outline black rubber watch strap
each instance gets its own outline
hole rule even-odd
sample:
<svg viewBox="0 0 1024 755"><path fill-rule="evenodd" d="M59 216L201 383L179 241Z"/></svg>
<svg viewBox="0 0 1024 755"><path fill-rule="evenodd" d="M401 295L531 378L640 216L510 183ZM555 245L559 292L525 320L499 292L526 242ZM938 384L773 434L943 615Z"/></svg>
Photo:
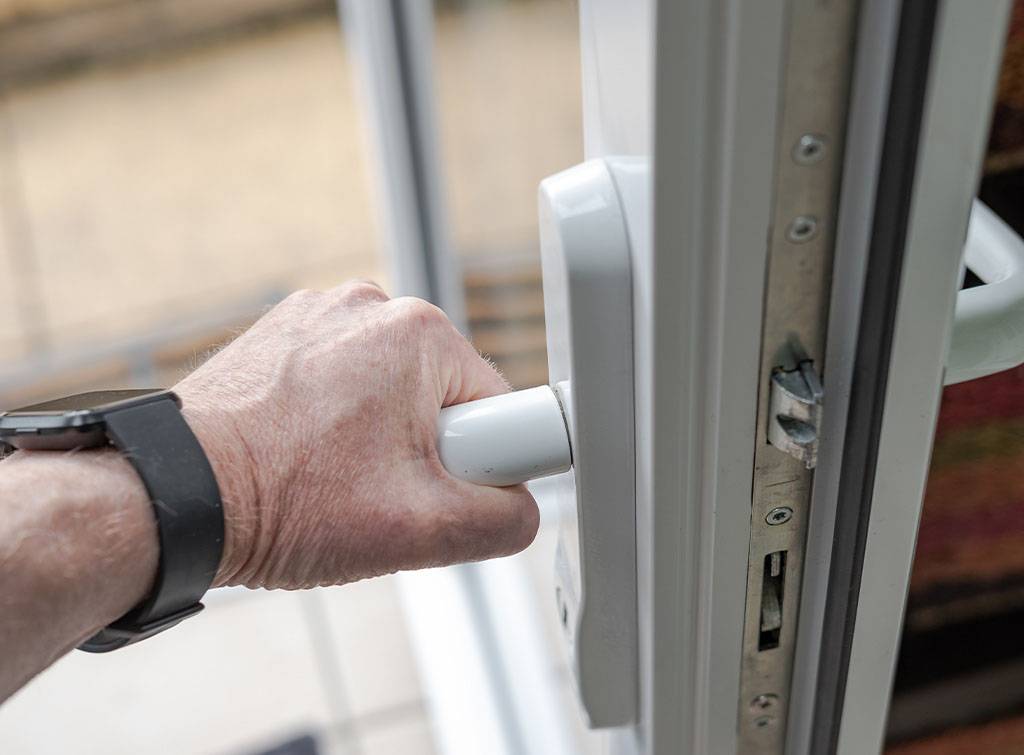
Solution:
<svg viewBox="0 0 1024 755"><path fill-rule="evenodd" d="M105 417L107 435L115 447L121 450L139 473L153 504L157 525L160 552L157 572L152 590L141 604L81 645L81 649L93 652L109 651L160 632L202 609L200 600L213 581L221 559L224 537L224 524L220 494L213 471L202 448L180 412L175 394L167 393L166 399L110 412Z"/></svg>

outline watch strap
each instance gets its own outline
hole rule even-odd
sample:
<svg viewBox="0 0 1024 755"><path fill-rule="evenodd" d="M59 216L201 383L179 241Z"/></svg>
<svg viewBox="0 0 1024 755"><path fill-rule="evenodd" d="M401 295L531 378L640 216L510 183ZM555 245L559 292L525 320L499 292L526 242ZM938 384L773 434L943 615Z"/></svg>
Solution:
<svg viewBox="0 0 1024 755"><path fill-rule="evenodd" d="M79 648L92 652L106 652L151 636L202 610L201 599L212 583L219 565L223 549L224 525L221 498L214 473L202 448L180 411L177 396L168 391L166 399L113 411L105 415L106 432L113 445L123 453L139 474L153 504L159 544L158 568L151 591L139 605L82 644Z"/></svg>

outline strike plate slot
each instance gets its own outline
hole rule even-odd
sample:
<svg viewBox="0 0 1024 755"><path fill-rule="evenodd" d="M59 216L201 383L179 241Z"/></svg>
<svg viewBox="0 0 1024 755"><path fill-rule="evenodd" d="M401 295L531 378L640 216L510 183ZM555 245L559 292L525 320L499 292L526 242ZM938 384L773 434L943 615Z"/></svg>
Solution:
<svg viewBox="0 0 1024 755"><path fill-rule="evenodd" d="M786 551L777 551L765 556L763 570L761 598L760 629L758 644L758 651L770 650L778 647L783 623L783 604L785 588Z"/></svg>

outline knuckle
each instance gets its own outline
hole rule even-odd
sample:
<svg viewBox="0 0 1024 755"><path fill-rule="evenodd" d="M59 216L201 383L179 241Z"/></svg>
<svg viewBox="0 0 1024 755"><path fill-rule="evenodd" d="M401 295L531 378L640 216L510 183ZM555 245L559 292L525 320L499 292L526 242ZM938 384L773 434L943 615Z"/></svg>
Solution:
<svg viewBox="0 0 1024 755"><path fill-rule="evenodd" d="M306 309L314 303L319 300L322 295L320 292L309 289L300 289L293 292L280 302L278 308L293 309Z"/></svg>
<svg viewBox="0 0 1024 755"><path fill-rule="evenodd" d="M291 293L271 307L265 316L267 321L279 324L293 322L304 319L322 295L318 292L308 289L300 289Z"/></svg>
<svg viewBox="0 0 1024 755"><path fill-rule="evenodd" d="M388 300L388 296L380 286L371 281L363 279L356 279L347 282L338 288L336 292L338 298L344 303L373 302L382 302Z"/></svg>
<svg viewBox="0 0 1024 755"><path fill-rule="evenodd" d="M402 297L391 301L392 311L397 321L408 326L418 328L432 328L440 326L450 326L450 322L447 316L440 308L424 300L413 297Z"/></svg>

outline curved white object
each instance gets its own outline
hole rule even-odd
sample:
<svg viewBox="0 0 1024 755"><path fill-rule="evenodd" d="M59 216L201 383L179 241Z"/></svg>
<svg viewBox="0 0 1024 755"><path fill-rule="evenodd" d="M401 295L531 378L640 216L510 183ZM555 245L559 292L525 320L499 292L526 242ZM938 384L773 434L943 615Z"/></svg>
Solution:
<svg viewBox="0 0 1024 755"><path fill-rule="evenodd" d="M438 417L437 446L442 464L454 476L473 483L491 486L508 486L567 471L571 465L571 453L568 433L561 406L550 386L542 386L444 408Z"/></svg>
<svg viewBox="0 0 1024 755"><path fill-rule="evenodd" d="M975 199L969 223L964 255L964 264L986 284L962 290L958 294L950 349L944 383L948 385L982 377L1024 364L1024 241L991 210Z"/></svg>

